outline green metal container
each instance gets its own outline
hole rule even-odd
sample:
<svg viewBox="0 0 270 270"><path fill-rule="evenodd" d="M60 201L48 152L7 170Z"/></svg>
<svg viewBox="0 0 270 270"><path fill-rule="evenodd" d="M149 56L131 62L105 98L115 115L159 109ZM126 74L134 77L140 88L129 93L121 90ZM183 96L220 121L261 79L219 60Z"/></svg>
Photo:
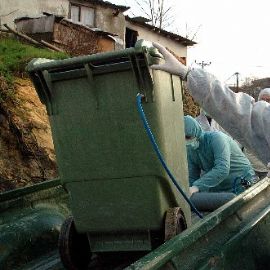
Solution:
<svg viewBox="0 0 270 270"><path fill-rule="evenodd" d="M223 206L196 223L181 234L168 241L157 249L149 253L146 256L124 269L129 270L195 270L234 270L238 269L251 270L263 270L270 269L270 235L269 231L270 221L270 178L265 178Z"/></svg>
<svg viewBox="0 0 270 270"><path fill-rule="evenodd" d="M70 213L68 202L68 197L61 185L59 180L55 179L30 186L2 193L0 193L0 245L1 249L0 256L0 269L10 270L51 269L63 269L61 262L60 263L58 252L54 252L57 248L58 237L61 226L65 219ZM38 265L40 268L23 267L36 260L39 261ZM46 260L43 268L39 260L44 256L47 256ZM49 268L52 264L54 267ZM51 258L54 262L53 264Z"/></svg>
<svg viewBox="0 0 270 270"><path fill-rule="evenodd" d="M88 234L92 251L143 250L151 250L151 232L163 230L164 224L164 215L168 208L180 206L184 212L187 224L190 225L190 208L170 181L153 150L137 111L136 98L137 92L145 95L143 106L149 122L165 160L184 191L188 193L188 182L183 120L183 110L180 79L165 72L149 70L149 65L161 60L155 51L140 41L136 47L114 52L54 61L39 59L33 60L27 67L42 102L46 105L51 125L58 166L62 184L69 192L71 208L77 231Z"/></svg>

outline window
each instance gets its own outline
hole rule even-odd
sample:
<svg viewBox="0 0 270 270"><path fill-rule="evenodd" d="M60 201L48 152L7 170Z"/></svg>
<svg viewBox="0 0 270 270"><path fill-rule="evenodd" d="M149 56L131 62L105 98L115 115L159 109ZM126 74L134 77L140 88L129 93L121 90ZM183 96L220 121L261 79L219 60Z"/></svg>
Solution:
<svg viewBox="0 0 270 270"><path fill-rule="evenodd" d="M135 44L137 40L138 34L138 32L129 28L126 28L125 39L126 44L126 48L133 47L134 47Z"/></svg>
<svg viewBox="0 0 270 270"><path fill-rule="evenodd" d="M86 7L83 7L82 5L81 10L81 22L85 25L94 26L94 9Z"/></svg>
<svg viewBox="0 0 270 270"><path fill-rule="evenodd" d="M94 26L94 9L89 7L75 5L71 4L70 9L70 19L74 22L80 22L85 25L90 26Z"/></svg>
<svg viewBox="0 0 270 270"><path fill-rule="evenodd" d="M72 5L71 6L71 20L75 22L79 22L80 20L80 10L78 6Z"/></svg>

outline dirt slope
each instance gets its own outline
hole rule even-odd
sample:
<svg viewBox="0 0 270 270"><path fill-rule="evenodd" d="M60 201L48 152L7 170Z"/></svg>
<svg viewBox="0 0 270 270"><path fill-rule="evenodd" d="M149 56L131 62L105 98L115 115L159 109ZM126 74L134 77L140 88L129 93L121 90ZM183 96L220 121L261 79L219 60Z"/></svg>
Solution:
<svg viewBox="0 0 270 270"><path fill-rule="evenodd" d="M57 171L54 151L50 128L46 111L44 106L40 101L32 84L29 79L20 79L16 78L14 86L14 91L10 92L5 84L4 80L1 80L1 88L8 92L9 97L2 102L0 108L0 130L1 134L0 139L0 192L2 191L24 186L45 180L57 177Z"/></svg>

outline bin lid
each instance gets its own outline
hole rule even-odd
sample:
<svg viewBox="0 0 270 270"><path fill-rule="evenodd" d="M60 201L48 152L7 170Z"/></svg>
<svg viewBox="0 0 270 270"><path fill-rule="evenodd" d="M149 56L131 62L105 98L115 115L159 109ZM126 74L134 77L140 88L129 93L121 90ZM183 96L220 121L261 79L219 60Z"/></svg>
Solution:
<svg viewBox="0 0 270 270"><path fill-rule="evenodd" d="M133 47L121 50L103 53L99 53L91 55L82 56L69 58L61 60L53 60L41 58L36 58L29 62L26 68L26 72L33 73L37 71L52 70L57 70L75 68L91 63L93 65L100 65L108 63L118 63L133 55L137 55L141 54L145 55L147 62L148 66L149 66L160 61L163 57L153 45L150 41L142 40L136 41L135 47Z"/></svg>

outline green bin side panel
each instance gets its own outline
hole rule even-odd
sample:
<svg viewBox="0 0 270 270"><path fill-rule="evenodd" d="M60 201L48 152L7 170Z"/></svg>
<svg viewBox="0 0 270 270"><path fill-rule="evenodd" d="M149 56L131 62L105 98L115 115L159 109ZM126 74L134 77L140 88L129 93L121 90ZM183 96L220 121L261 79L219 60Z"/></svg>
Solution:
<svg viewBox="0 0 270 270"><path fill-rule="evenodd" d="M82 232L89 232L93 233L104 232L145 231L150 230L160 230L163 225L165 211L172 205L177 205L167 180L153 176L138 177L121 179L114 179L92 180L88 182L82 182L78 184L74 182L67 184L67 188L71 191L71 206L76 224L76 228Z"/></svg>
<svg viewBox="0 0 270 270"><path fill-rule="evenodd" d="M152 192L160 192L161 180L168 186L169 180L155 153L143 127L136 105L136 96L138 92L146 92L148 101L143 106L150 125L166 162L184 191L188 192L188 185L186 153L183 129L183 109L181 93L181 83L178 77L169 74L161 71L153 71L151 80L148 67L141 65L140 70L145 81L143 89L139 89L138 83L131 68L124 70L116 70L87 76L85 72L78 76L78 70L68 70L68 76L58 76L57 71L53 71L53 79L47 83L51 94L51 103L52 113L50 119L60 175L63 183L67 188L72 199L72 212L75 218L75 223L79 231L97 230L98 226L108 231L112 229L112 222L115 230L129 229L141 226L143 218L148 219L147 214L153 211L147 222L151 229L155 229L161 226L165 211L168 207L181 206L185 213L189 225L190 221L190 208L173 186L170 191L164 191L153 196ZM118 215L129 216L124 212L119 214L118 209L125 211L120 199L118 207L115 196L116 188L102 194L102 184L111 186L113 181L123 181L123 186L119 184L119 192L133 195L131 200L125 194L127 209L136 205L143 189L145 189L143 205L145 209L141 217L129 222L124 226L120 222L112 221L105 223L100 210L103 206L107 209L108 203L113 205L111 210L115 219ZM94 193L89 189L94 189L96 184L99 188L99 208L93 208L89 202L97 199ZM143 179L130 184L124 179ZM85 204L89 206L83 210L77 206ZM91 225L92 216L95 216L95 226ZM89 190L89 197L84 191ZM160 193L164 197L160 199Z"/></svg>
<svg viewBox="0 0 270 270"><path fill-rule="evenodd" d="M105 178L116 178L129 177L156 172L161 173L160 165L155 160L155 154L149 150L151 146L145 132L136 107L136 96L139 91L132 72L127 72L111 73L94 76L94 83L90 85L87 78L82 78L74 80L68 80L55 83L53 90L55 94L54 98L57 109L57 114L50 117L55 140L55 144L61 177L65 183L90 179ZM153 126L157 126L158 122L155 103L151 103L151 119ZM148 157L145 157L147 152Z"/></svg>
<svg viewBox="0 0 270 270"><path fill-rule="evenodd" d="M159 174L164 175L164 171L153 150L149 139L146 134L136 107L136 94L140 92L131 72L120 72L95 77L95 90L91 88L86 78L71 81L67 80L55 83L54 88L54 99L57 106L57 113L50 117L61 178L65 183L90 179L132 177L140 175ZM154 76L158 78L154 92L155 101L143 104L148 120L162 152L169 166L176 175L187 175L186 162L186 155L183 131L181 88L175 88L176 101L173 102L170 86L171 82L170 75L160 72L159 76ZM98 97L98 109L96 102L97 100L93 93L96 89ZM186 186L187 182L185 178L183 185Z"/></svg>

